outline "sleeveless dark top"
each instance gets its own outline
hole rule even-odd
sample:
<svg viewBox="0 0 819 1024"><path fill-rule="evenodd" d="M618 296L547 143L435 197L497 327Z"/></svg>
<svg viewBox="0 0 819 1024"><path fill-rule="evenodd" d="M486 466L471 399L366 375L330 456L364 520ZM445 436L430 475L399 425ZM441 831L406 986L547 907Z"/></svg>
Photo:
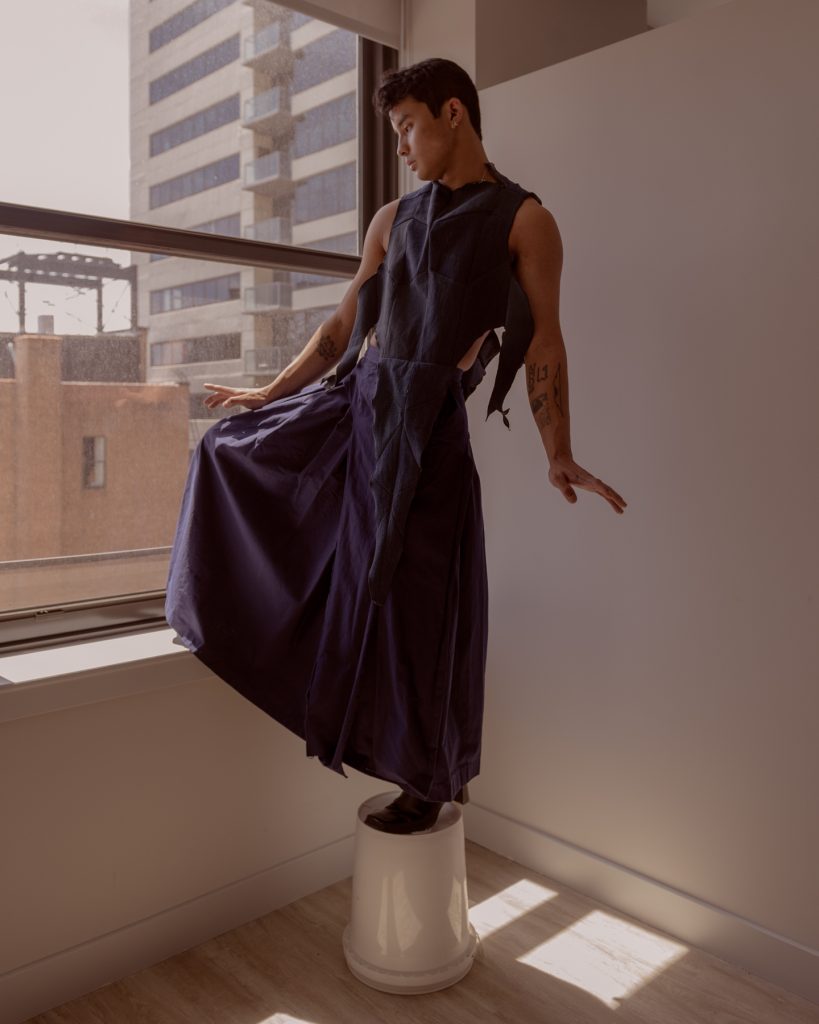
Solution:
<svg viewBox="0 0 819 1024"><path fill-rule="evenodd" d="M469 183L454 190L435 180L400 198L384 259L376 272L362 284L358 293L356 318L348 346L334 372L321 379L326 388L338 387L356 364L368 333L376 327L380 355L373 403L375 466L370 482L376 509L375 551L368 578L371 599L380 606L385 601L403 546L404 526L420 472L421 457L449 388L459 385L467 397L485 375L487 365L499 353L498 365L486 415L499 410L508 429L509 423L503 401L522 363L534 330L528 299L513 274L507 241L516 212L526 196L540 197L499 173L492 163L486 162L498 183ZM477 338L489 329L473 365L464 372L457 365ZM502 344L492 328L505 326Z"/></svg>

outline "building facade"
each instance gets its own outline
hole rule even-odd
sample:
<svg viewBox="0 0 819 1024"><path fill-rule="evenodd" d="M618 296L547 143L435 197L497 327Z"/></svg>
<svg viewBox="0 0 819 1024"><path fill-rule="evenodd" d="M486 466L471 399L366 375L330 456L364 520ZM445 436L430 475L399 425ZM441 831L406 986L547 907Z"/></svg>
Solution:
<svg viewBox="0 0 819 1024"><path fill-rule="evenodd" d="M355 34L266 0L131 0L131 216L132 220L354 254L359 252L357 205L357 122L358 40ZM219 411L208 411L203 404L206 380L242 387L266 384L300 351L323 320L336 308L350 282L339 278L137 253L138 324L147 328L147 381L176 380L190 384L190 448Z"/></svg>
<svg viewBox="0 0 819 1024"><path fill-rule="evenodd" d="M93 553L149 550L167 544L173 535L188 465L187 431L188 387L165 382L146 383L131 379L134 348L144 343L142 337L107 335L102 339L65 337L52 333L52 317L39 317L42 333L13 335L10 339L15 376L0 380L0 429L7 443L0 447L0 563ZM24 592L25 603L37 604L60 592L64 580L73 580L75 597L94 592L109 569L95 564L52 567L45 576L22 572L19 577L4 573L0 585L0 610L16 607ZM113 366L115 379L90 380L81 363L88 350L105 346L110 356L99 364ZM109 567L120 575L112 584L114 594L125 579L138 591L143 570L133 558ZM145 579L153 586L163 569L153 563Z"/></svg>

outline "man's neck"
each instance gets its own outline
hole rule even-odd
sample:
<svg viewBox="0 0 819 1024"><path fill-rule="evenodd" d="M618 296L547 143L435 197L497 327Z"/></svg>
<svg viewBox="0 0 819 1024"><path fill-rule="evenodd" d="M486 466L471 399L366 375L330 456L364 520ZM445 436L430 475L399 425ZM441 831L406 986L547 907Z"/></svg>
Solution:
<svg viewBox="0 0 819 1024"><path fill-rule="evenodd" d="M480 170L477 174L473 173L452 171L441 178L437 179L438 183L447 187L452 190L462 187L464 185L480 181L493 182L496 180L490 169L488 159L484 153L481 160L481 165ZM476 166L470 162L470 167Z"/></svg>

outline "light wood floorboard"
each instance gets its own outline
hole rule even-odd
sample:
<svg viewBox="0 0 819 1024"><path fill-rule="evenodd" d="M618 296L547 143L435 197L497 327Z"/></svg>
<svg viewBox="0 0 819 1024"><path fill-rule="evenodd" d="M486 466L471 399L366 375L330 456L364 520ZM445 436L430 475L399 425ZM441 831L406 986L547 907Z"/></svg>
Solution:
<svg viewBox="0 0 819 1024"><path fill-rule="evenodd" d="M711 955L677 942L674 938L469 841L466 845L470 918L482 940L474 964L465 979L443 991L422 995L391 995L368 988L351 974L343 957L341 934L349 919L352 879L347 879L94 992L30 1019L29 1024L253 1024L305 1022L312 1024L473 1024L480 1021L518 1024L819 1024L819 1007Z"/></svg>

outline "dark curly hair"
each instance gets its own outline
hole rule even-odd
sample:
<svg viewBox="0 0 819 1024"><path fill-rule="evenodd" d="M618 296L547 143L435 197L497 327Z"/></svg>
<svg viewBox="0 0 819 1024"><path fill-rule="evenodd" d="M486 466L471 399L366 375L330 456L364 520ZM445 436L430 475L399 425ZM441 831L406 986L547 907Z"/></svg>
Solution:
<svg viewBox="0 0 819 1024"><path fill-rule="evenodd" d="M402 68L386 70L382 75L381 83L373 95L373 103L377 112L386 116L394 105L408 97L427 104L434 118L440 117L442 104L451 97L456 97L463 103L469 114L470 121L479 138L482 140L480 107L476 87L467 72L453 61L442 58L430 58Z"/></svg>

